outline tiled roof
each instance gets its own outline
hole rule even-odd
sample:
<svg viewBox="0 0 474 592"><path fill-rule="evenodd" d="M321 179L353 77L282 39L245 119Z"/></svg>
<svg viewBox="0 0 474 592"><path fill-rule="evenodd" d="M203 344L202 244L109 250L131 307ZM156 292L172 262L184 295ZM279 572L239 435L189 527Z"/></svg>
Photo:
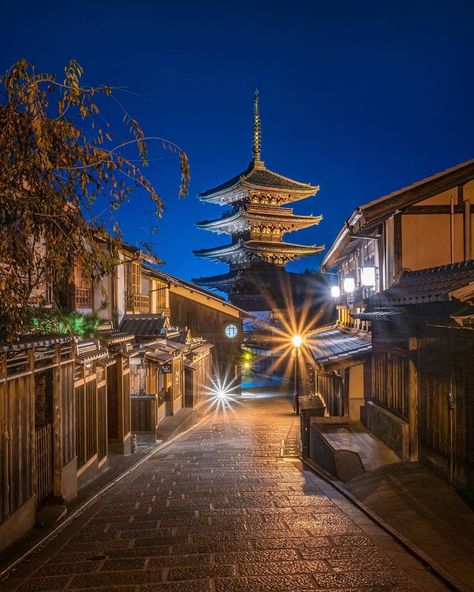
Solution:
<svg viewBox="0 0 474 592"><path fill-rule="evenodd" d="M404 310L381 309L381 310L370 311L366 312L366 311L359 313L351 313L350 316L355 319L373 321L387 321L392 319L403 314Z"/></svg>
<svg viewBox="0 0 474 592"><path fill-rule="evenodd" d="M126 315L123 319L120 328L122 332L133 335L137 337L156 337L162 335L162 329L164 328L168 318L160 314L155 315L151 314L145 314L143 315Z"/></svg>
<svg viewBox="0 0 474 592"><path fill-rule="evenodd" d="M401 276L399 282L386 290L367 299L368 307L405 305L436 302L446 302L452 299L451 293L474 282L474 259L468 261L414 271L405 271Z"/></svg>
<svg viewBox="0 0 474 592"><path fill-rule="evenodd" d="M254 162L252 161L246 171L243 172L224 183L214 188L205 191L199 194L199 197L204 198L208 197L216 193L229 189L238 184L239 181L261 187L277 188L290 191L312 190L316 192L317 188L308 183L302 183L283 176L268 169L263 166L258 167L254 166Z"/></svg>
<svg viewBox="0 0 474 592"><path fill-rule="evenodd" d="M331 327L330 329L324 330L313 335L307 339L307 345L312 355L319 364L323 364L369 352L371 348L371 340L368 335L360 333L349 333L336 327Z"/></svg>
<svg viewBox="0 0 474 592"><path fill-rule="evenodd" d="M103 329L96 331L96 336L108 346L111 345L122 343L133 340L134 336L131 334L115 329Z"/></svg>
<svg viewBox="0 0 474 592"><path fill-rule="evenodd" d="M0 343L0 353L5 353L11 351L20 351L35 347L48 347L57 344L64 344L73 340L71 336L58 335L36 336L32 335L30 336L26 336L21 340L10 344Z"/></svg>

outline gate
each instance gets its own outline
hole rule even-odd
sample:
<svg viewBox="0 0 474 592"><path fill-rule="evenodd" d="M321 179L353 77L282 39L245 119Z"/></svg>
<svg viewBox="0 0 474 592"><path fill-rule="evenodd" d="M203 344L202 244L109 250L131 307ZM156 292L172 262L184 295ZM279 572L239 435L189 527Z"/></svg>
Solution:
<svg viewBox="0 0 474 592"><path fill-rule="evenodd" d="M36 500L40 504L53 492L53 435L52 424L48 423L35 431L35 440L36 462L37 471L36 490Z"/></svg>
<svg viewBox="0 0 474 592"><path fill-rule="evenodd" d="M427 326L426 334L419 342L419 412L420 460L452 485L456 487L474 485L474 347L473 331L468 329L455 329Z"/></svg>
<svg viewBox="0 0 474 592"><path fill-rule="evenodd" d="M344 384L342 376L333 372L324 372L318 370L316 376L316 393L320 394L325 403L330 416L344 416L347 412L347 406L344 400Z"/></svg>
<svg viewBox="0 0 474 592"><path fill-rule="evenodd" d="M36 471L36 491L37 501L40 505L53 491L53 429L52 424L53 412L52 373L50 369L46 371L36 374L34 379L35 389L35 449Z"/></svg>

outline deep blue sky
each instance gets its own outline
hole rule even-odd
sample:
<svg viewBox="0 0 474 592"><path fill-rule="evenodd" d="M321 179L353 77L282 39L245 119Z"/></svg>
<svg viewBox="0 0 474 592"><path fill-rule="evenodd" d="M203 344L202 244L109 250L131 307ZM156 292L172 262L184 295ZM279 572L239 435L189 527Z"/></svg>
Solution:
<svg viewBox="0 0 474 592"><path fill-rule="evenodd" d="M183 278L224 272L226 267L193 256L192 249L222 244L228 238L196 229L193 222L220 216L220 208L199 203L195 194L224 181L245 169L251 157L251 112L254 87L260 87L263 134L263 157L268 167L285 175L322 186L317 196L295 206L300 213L323 213L324 219L320 226L287 236L287 240L330 245L354 206L474 156L474 71L474 1L309 1L169 2L136 0L105 2L98 1L10 2L2 7L3 26L0 38L0 67L2 71L22 56L36 64L39 70L61 73L67 59L75 58L84 66L86 83L124 85L137 94L120 97L148 134L169 137L188 152L192 173L191 194L184 200L177 199L178 167L169 154L153 162L149 173L168 205L159 234L149 237L151 206L140 197L121 214L122 227L129 242L148 240L166 261L166 270ZM300 270L317 266L320 258L312 257L292 265L289 269Z"/></svg>

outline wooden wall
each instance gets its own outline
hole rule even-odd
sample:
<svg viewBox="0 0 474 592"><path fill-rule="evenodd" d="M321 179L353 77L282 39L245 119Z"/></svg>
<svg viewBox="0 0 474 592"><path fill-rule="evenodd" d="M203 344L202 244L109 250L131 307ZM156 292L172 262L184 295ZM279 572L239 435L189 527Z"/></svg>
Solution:
<svg viewBox="0 0 474 592"><path fill-rule="evenodd" d="M223 372L228 371L234 376L235 368L240 362L242 331L242 323L239 317L229 315L222 311L170 291L170 321L172 326L188 327L193 335L201 337L215 346L213 350L213 358ZM238 335L233 339L226 338L224 331L228 323L236 324L239 331Z"/></svg>
<svg viewBox="0 0 474 592"><path fill-rule="evenodd" d="M372 373L372 380L370 394L370 398L390 411L403 419L408 419L409 397L409 361L406 353L381 352L373 352L371 365Z"/></svg>

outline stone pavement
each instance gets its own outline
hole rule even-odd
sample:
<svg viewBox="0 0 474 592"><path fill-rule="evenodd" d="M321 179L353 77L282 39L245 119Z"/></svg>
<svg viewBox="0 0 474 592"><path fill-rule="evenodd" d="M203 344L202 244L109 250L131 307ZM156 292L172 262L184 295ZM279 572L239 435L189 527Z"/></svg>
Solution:
<svg viewBox="0 0 474 592"><path fill-rule="evenodd" d="M111 491L3 584L2 589L26 591L81 590L85 592L259 592L316 590L363 591L438 591L446 588L393 540L330 486L302 468L295 459L281 457L282 443L294 430L296 418L291 412L291 403L283 397L259 391L258 398L246 397L232 404L232 410L221 411L184 437L149 459L132 475Z"/></svg>
<svg viewBox="0 0 474 592"><path fill-rule="evenodd" d="M419 463L399 462L385 466L356 478L344 484L345 488L358 498L386 522L394 527L414 544L430 556L447 571L464 584L469 590L474 590L474 564L473 560L474 538L474 513L449 485Z"/></svg>

